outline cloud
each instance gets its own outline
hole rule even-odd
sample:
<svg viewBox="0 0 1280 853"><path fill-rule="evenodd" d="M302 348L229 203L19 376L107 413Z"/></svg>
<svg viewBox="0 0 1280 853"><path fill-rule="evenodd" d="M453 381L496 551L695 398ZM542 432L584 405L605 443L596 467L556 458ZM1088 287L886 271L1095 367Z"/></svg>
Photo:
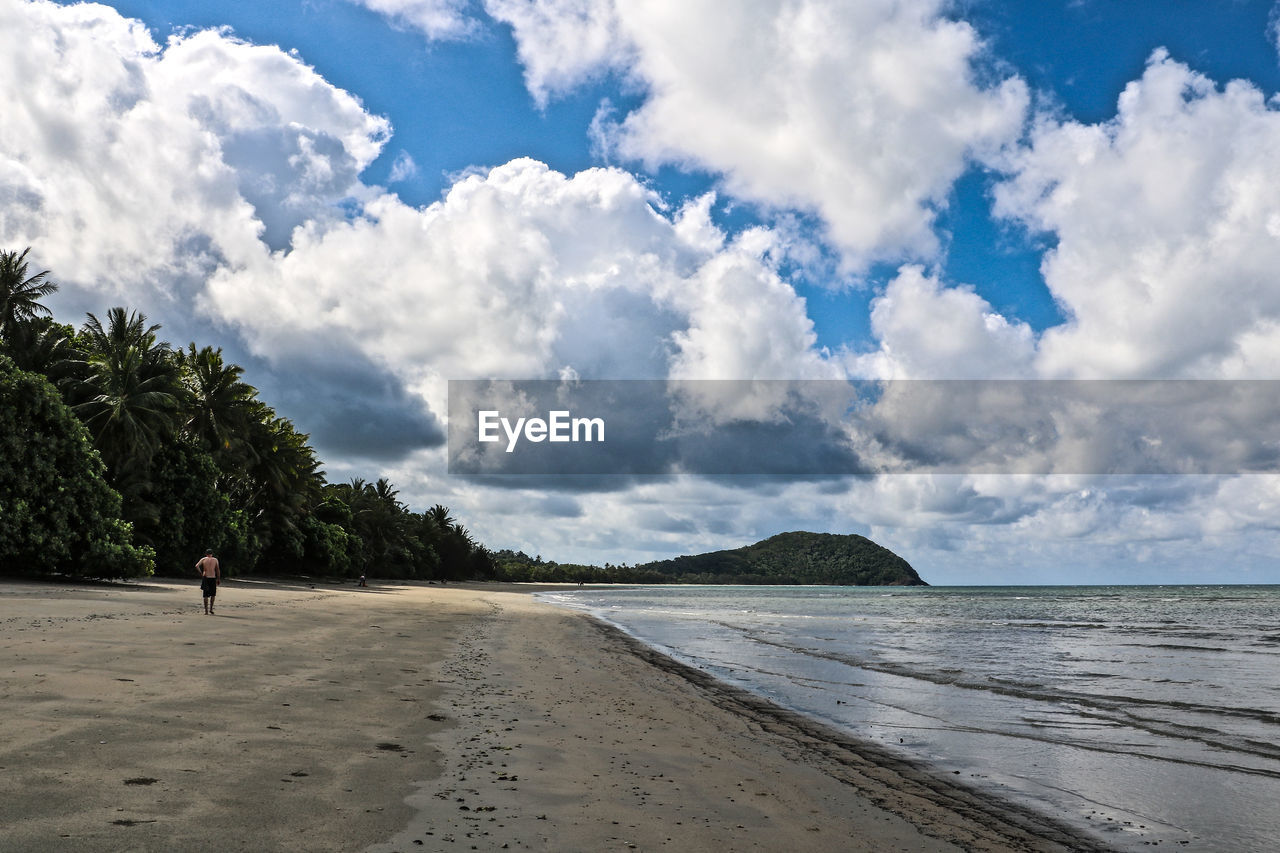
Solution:
<svg viewBox="0 0 1280 853"><path fill-rule="evenodd" d="M396 375L442 410L444 378L552 377L567 369L584 378L695 378L736 373L798 375L827 369L801 301L771 266L767 233L727 242L702 219L696 204L668 216L650 190L625 171L596 167L569 177L525 158L464 178L438 203L414 209L388 194L367 200L359 217L298 228L289 253L261 253L245 267L220 269L210 281L206 309L238 326L257 353L276 358L325 360L317 341L352 349ZM730 297L741 307L728 325L723 307Z"/></svg>
<svg viewBox="0 0 1280 853"><path fill-rule="evenodd" d="M671 336L674 349L671 376L683 379L781 379L832 378L842 374L839 367L815 346L817 339L803 299L768 263L761 263L775 245L772 233L759 229L746 232L702 265L688 284L673 294L673 301L687 312L691 324Z"/></svg>
<svg viewBox="0 0 1280 853"><path fill-rule="evenodd" d="M883 292L871 302L871 329L880 346L875 352L847 356L846 360L852 375L878 379L960 379L1025 378L1032 375L1036 344L1034 332L1024 323L1003 317L970 288L948 287L935 275L930 275L914 264L902 267Z"/></svg>
<svg viewBox="0 0 1280 853"><path fill-rule="evenodd" d="M1014 77L988 84L978 69L984 47L969 24L944 15L941 0L849 4L817 0L737 5L732 15L712 0L681 3L678 8L619 0L603 3L562 2L535 4L511 0L487 0L491 15L512 25L530 91L541 102L605 71L620 68L644 93L643 103L614 126L610 135L615 152L650 165L673 164L720 174L729 193L774 209L797 209L818 215L851 269L864 270L875 261L934 257L939 247L933 228L953 184L974 159L988 156L1018 136L1029 99L1024 82Z"/></svg>
<svg viewBox="0 0 1280 853"><path fill-rule="evenodd" d="M1010 163L1013 177L997 188L997 212L1057 241L1042 263L1042 275L1068 322L1045 332L1040 343L1036 369L1044 376L1126 377L1275 377L1280 370L1274 336L1280 317L1280 289L1275 287L1275 270L1280 267L1280 187L1273 178L1280 141L1280 109L1250 82L1235 80L1221 87L1160 51L1153 53L1141 78L1124 88L1115 118L1097 125L1041 117L1027 146Z"/></svg>
<svg viewBox="0 0 1280 853"><path fill-rule="evenodd" d="M424 448L438 448L445 443L445 429L420 398L410 393L394 375L367 360L359 353L329 345L323 363L277 360L252 373L251 381L263 391L261 396L276 408L293 414L298 428L309 434L315 446L322 450L321 456L338 456L348 459L357 458L385 463Z"/></svg>
<svg viewBox="0 0 1280 853"><path fill-rule="evenodd" d="M1049 477L932 475L891 477L856 482L836 500L837 516L871 524L871 538L905 555L930 583L1116 583L1118 578L1130 583L1225 582L1268 582L1277 568L1273 550L1277 543L1274 520L1262 518L1280 494L1280 477Z"/></svg>
<svg viewBox="0 0 1280 853"><path fill-rule="evenodd" d="M518 56L524 68L526 86L539 106L545 106L552 97L563 94L586 80L613 70L624 71L631 61L631 46L624 35L613 3L605 0L484 0L485 10L495 19L512 27L516 40Z"/></svg>
<svg viewBox="0 0 1280 853"><path fill-rule="evenodd" d="M1278 53L1280 53L1280 3L1273 3L1268 22L1267 33L1271 40L1273 45Z"/></svg>
<svg viewBox="0 0 1280 853"><path fill-rule="evenodd" d="M388 179L389 183L397 183L409 180L416 176L418 172L417 164L408 152L401 150L396 156L392 164Z"/></svg>
<svg viewBox="0 0 1280 853"><path fill-rule="evenodd" d="M1269 582L1277 570L1275 516L1266 513L1280 501L1278 478L1161 477L1157 478L906 475L881 478L743 485L738 481L688 477L636 483L626 491L601 492L579 502L583 514L548 525L538 509L546 494L537 490L500 494L456 481L431 483L426 493L446 502L489 546L518 548L561 561L632 563L745 545L783 530L804 529L866 535L904 555L931 584L974 583ZM414 472L405 470L394 482L409 482Z"/></svg>
<svg viewBox="0 0 1280 853"><path fill-rule="evenodd" d="M387 17L400 25L417 30L433 40L455 40L468 37L476 31L476 24L470 13L471 0L348 0Z"/></svg>
<svg viewBox="0 0 1280 853"><path fill-rule="evenodd" d="M263 240L276 249L284 246L296 224L341 217L340 201L359 190L357 175L377 155L390 130L386 120L367 114L355 97L326 83L314 70L277 48L250 45L216 30L173 37L161 48L142 25L103 6L23 2L0 6L0 85L8 94L0 136L0 236L7 245L31 245L64 284L151 306L184 303L217 266L243 264L261 251Z"/></svg>

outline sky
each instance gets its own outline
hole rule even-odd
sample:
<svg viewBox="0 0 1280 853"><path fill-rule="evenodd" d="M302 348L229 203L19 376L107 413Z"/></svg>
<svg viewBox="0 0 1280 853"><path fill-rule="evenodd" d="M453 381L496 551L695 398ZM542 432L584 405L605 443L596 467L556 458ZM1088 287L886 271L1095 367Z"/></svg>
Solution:
<svg viewBox="0 0 1280 853"><path fill-rule="evenodd" d="M746 544L787 529L864 534L895 550L934 583L1280 583L1280 481L1274 473L1105 474L1085 466L1036 476L1001 470L825 476L648 475L619 477L450 476L447 463L448 381L485 379L696 380L1271 380L1280 378L1280 14L1275 2L828 0L650 0L337 0L83 4L0 0L0 247L25 248L62 286L49 305L64 323L123 304L144 311L171 342L220 345L267 401L312 436L331 481L388 476L415 510L443 502L486 544L564 561L631 563Z"/></svg>

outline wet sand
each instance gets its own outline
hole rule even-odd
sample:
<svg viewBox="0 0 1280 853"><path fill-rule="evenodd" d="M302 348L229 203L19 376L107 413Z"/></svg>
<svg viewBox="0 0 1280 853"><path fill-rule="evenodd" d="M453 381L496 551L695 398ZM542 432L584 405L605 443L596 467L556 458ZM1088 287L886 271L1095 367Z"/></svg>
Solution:
<svg viewBox="0 0 1280 853"><path fill-rule="evenodd" d="M0 582L0 720L0 818L7 850L544 850L801 851L1084 850L1090 846L1044 818L990 799L683 667L583 614L552 607L511 586L371 586L246 582L224 584L215 616L204 616L195 582L79 586Z"/></svg>

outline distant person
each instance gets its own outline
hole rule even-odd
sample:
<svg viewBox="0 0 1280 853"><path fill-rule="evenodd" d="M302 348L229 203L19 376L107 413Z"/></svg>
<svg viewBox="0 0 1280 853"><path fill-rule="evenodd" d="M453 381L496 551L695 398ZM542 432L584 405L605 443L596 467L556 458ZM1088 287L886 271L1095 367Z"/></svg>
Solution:
<svg viewBox="0 0 1280 853"><path fill-rule="evenodd" d="M220 581L220 565L218 559L213 556L213 552L210 548L197 563L196 568L201 578L201 586L205 615L214 615L214 603Z"/></svg>
<svg viewBox="0 0 1280 853"><path fill-rule="evenodd" d="M361 573L359 580L359 587L367 587L366 578L365 574Z"/></svg>

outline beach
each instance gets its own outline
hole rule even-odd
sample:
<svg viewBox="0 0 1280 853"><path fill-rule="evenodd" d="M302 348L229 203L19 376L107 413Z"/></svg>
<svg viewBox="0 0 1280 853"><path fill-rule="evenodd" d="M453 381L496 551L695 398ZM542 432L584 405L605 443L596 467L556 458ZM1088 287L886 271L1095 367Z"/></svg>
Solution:
<svg viewBox="0 0 1280 853"><path fill-rule="evenodd" d="M1280 797L1280 717L1274 711L1280 660L1280 586L1163 586L804 587L705 586L569 589L538 593L536 597L589 613L680 662L845 734L959 779L986 795L1047 814L1117 851L1141 851L1157 845L1204 853L1275 850L1280 827L1273 805Z"/></svg>
<svg viewBox="0 0 1280 853"><path fill-rule="evenodd" d="M536 601L523 587L402 585L235 581L223 584L215 616L203 615L196 583L160 581L79 586L17 581L0 584L0 645L5 653L0 701L6 735L0 747L0 821L6 828L6 850L676 850L680 851L935 850L1082 850L1090 846L1052 821L968 789L943 775L837 733L683 666L585 614Z"/></svg>

